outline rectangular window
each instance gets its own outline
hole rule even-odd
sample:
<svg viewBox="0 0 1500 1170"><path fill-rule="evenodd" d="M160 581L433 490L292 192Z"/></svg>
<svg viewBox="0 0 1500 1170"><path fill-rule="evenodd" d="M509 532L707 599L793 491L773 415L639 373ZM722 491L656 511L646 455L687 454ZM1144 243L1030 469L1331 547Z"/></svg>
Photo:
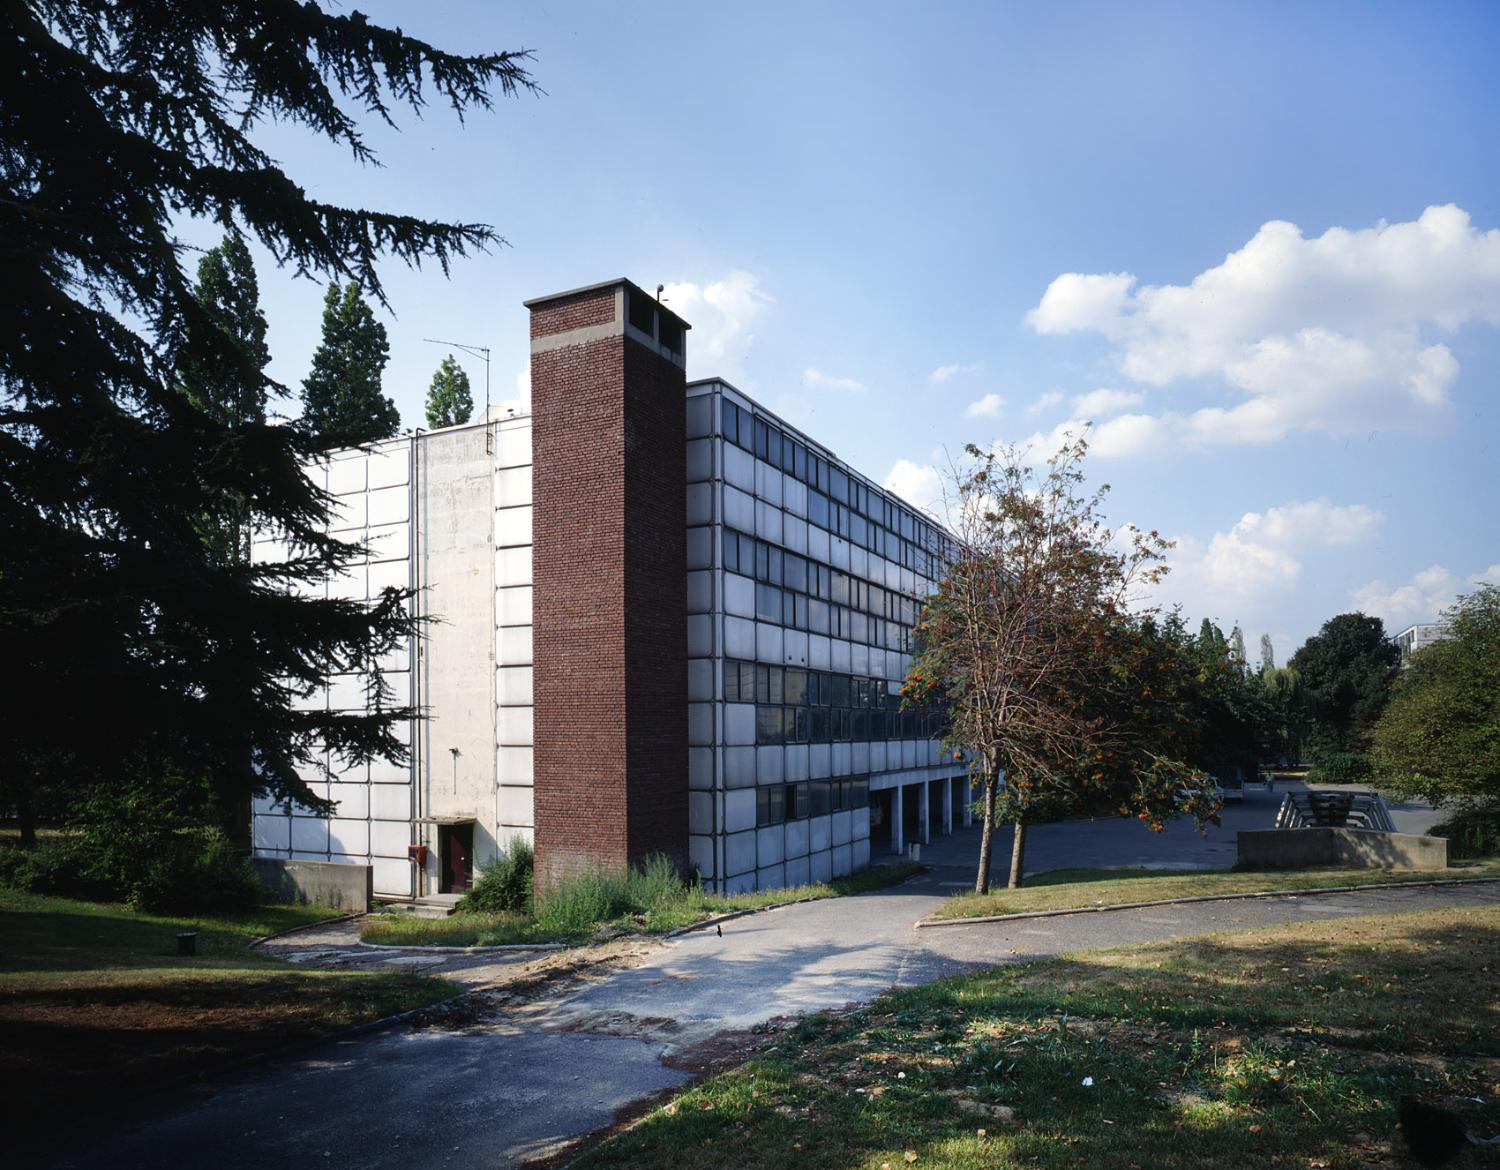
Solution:
<svg viewBox="0 0 1500 1170"><path fill-rule="evenodd" d="M814 816L824 815L832 811L830 782L826 780L819 780L808 783L810 809L808 814Z"/></svg>
<svg viewBox="0 0 1500 1170"><path fill-rule="evenodd" d="M805 818L808 814L808 800L807 785L803 783L785 785L785 798L786 820Z"/></svg>
<svg viewBox="0 0 1500 1170"><path fill-rule="evenodd" d="M765 460L768 456L770 433L770 428L764 420L756 418L754 422L755 445L754 452L758 458Z"/></svg>
<svg viewBox="0 0 1500 1170"><path fill-rule="evenodd" d="M741 702L739 683L739 674L737 662L726 661L723 666L724 698L725 702Z"/></svg>
<svg viewBox="0 0 1500 1170"><path fill-rule="evenodd" d="M846 675L837 674L829 676L831 685L830 704L835 707L849 707L851 702L851 678Z"/></svg>
<svg viewBox="0 0 1500 1170"><path fill-rule="evenodd" d="M792 553L786 553L783 562L783 583L787 588L803 593L808 592L808 562L802 557Z"/></svg>
<svg viewBox="0 0 1500 1170"><path fill-rule="evenodd" d="M829 520L829 512L830 502L826 496L815 490L809 490L808 495L808 514L810 522L826 529L830 527Z"/></svg>
<svg viewBox="0 0 1500 1170"><path fill-rule="evenodd" d="M796 722L795 743L809 743L811 720L811 710L807 708L795 708L795 718Z"/></svg>
<svg viewBox="0 0 1500 1170"><path fill-rule="evenodd" d="M799 481L806 482L808 470L807 463L807 450L801 443L792 443L793 458L792 473Z"/></svg>
<svg viewBox="0 0 1500 1170"><path fill-rule="evenodd" d="M773 584L780 585L783 580L783 568L784 554L781 548L773 546L768 546L767 573L766 580Z"/></svg>
<svg viewBox="0 0 1500 1170"><path fill-rule="evenodd" d="M786 668L784 672L784 686L785 702L794 705L806 705L808 701L808 674L805 670L794 668Z"/></svg>
<svg viewBox="0 0 1500 1170"><path fill-rule="evenodd" d="M808 609L808 625L811 632L826 635L830 633L830 614L828 604L822 600L809 600Z"/></svg>
<svg viewBox="0 0 1500 1170"><path fill-rule="evenodd" d="M811 717L810 730L810 742L817 743L824 743L830 741L830 711L825 708L812 708L810 713Z"/></svg>
<svg viewBox="0 0 1500 1170"><path fill-rule="evenodd" d="M785 818L785 789L782 784L759 787L756 794L757 808L757 824L762 827L782 823Z"/></svg>
<svg viewBox="0 0 1500 1170"><path fill-rule="evenodd" d="M831 575L831 587L830 600L837 604L846 605L850 603L850 579L847 574L834 570Z"/></svg>
<svg viewBox="0 0 1500 1170"><path fill-rule="evenodd" d="M809 600L805 595L798 593L790 594L794 603L794 627L800 630L809 630Z"/></svg>
<svg viewBox="0 0 1500 1170"><path fill-rule="evenodd" d="M781 731L781 707L756 706L756 743L765 745L780 743Z"/></svg>
<svg viewBox="0 0 1500 1170"><path fill-rule="evenodd" d="M846 473L836 467L830 467L830 494L834 500L847 505L849 501L849 479Z"/></svg>
<svg viewBox="0 0 1500 1170"><path fill-rule="evenodd" d="M738 442L738 435L737 414L734 406L726 400L721 400L721 432L726 439L731 442Z"/></svg>
<svg viewBox="0 0 1500 1170"><path fill-rule="evenodd" d="M769 546L762 542L757 541L754 545L755 565L755 579L764 583L770 580L769 569L769 557L770 551Z"/></svg>
<svg viewBox="0 0 1500 1170"><path fill-rule="evenodd" d="M756 588L756 616L758 620L773 623L780 623L782 619L782 598L781 591L773 586L759 583Z"/></svg>

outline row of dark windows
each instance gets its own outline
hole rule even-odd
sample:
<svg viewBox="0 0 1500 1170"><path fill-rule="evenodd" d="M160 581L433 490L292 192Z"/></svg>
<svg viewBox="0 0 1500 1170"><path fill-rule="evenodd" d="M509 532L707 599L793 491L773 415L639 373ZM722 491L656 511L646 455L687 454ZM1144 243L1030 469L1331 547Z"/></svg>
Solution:
<svg viewBox="0 0 1500 1170"><path fill-rule="evenodd" d="M941 531L841 469L770 423L722 397L720 426L722 437L809 486L809 515L812 521L863 547L936 579L941 561L954 559L953 544Z"/></svg>
<svg viewBox="0 0 1500 1170"><path fill-rule="evenodd" d="M756 705L756 743L762 745L879 741L940 738L944 731L938 715L913 712L870 711L845 708L817 708Z"/></svg>
<svg viewBox="0 0 1500 1170"><path fill-rule="evenodd" d="M845 707L869 710L900 711L900 695L891 693L885 680L797 668L759 664L736 660L724 660L724 701L814 707Z"/></svg>
<svg viewBox="0 0 1500 1170"><path fill-rule="evenodd" d="M841 674L728 660L724 662L724 697L727 702L756 703L756 744L856 742L940 738L944 730L941 714L900 710L900 695L891 693L885 680L862 678Z"/></svg>
<svg viewBox="0 0 1500 1170"><path fill-rule="evenodd" d="M764 786L757 789L757 825L762 827L838 811L867 807L869 800L869 776L864 776Z"/></svg>
<svg viewBox="0 0 1500 1170"><path fill-rule="evenodd" d="M906 596L726 528L723 543L725 569L756 579L755 613L758 620L902 652L909 652L919 604Z"/></svg>

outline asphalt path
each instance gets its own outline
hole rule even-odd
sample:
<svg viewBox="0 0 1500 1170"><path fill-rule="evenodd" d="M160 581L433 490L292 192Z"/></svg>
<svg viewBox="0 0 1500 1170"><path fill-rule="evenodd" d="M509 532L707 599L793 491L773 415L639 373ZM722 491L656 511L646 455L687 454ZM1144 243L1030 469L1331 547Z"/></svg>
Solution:
<svg viewBox="0 0 1500 1170"><path fill-rule="evenodd" d="M742 918L670 941L640 964L549 999L487 1012L456 1025L394 1028L323 1046L295 1060L234 1076L95 1135L57 1146L26 1164L96 1170L200 1164L223 1170L256 1167L380 1170L419 1164L471 1168L513 1166L608 1125L620 1110L689 1079L665 1060L702 1040L786 1016L863 1001L889 989L992 966L1074 951L1310 920L1500 903L1500 884L1392 890L1191 904L925 930L912 927L949 895L961 860L975 856L977 831L968 829L933 850L936 869L902 886L858 897L807 903Z"/></svg>

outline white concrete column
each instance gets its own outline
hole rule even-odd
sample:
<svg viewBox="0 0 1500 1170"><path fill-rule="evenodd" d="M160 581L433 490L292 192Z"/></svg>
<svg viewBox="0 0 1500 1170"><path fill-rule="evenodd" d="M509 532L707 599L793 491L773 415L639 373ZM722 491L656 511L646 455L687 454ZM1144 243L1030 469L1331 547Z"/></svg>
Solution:
<svg viewBox="0 0 1500 1170"><path fill-rule="evenodd" d="M974 796L971 778L967 774L963 777L959 778L954 782L960 785L963 796L962 805L962 823L965 828L971 827L973 823L973 808Z"/></svg>
<svg viewBox="0 0 1500 1170"><path fill-rule="evenodd" d="M951 778L946 778L941 781L942 789L942 835L951 835L953 831L953 784Z"/></svg>
<svg viewBox="0 0 1500 1170"><path fill-rule="evenodd" d="M930 812L929 808L930 784L926 781L920 781L919 800L920 836L922 844L930 844Z"/></svg>
<svg viewBox="0 0 1500 1170"><path fill-rule="evenodd" d="M891 846L894 853L904 853L905 847L903 819L904 803L902 798L903 790L899 785L890 790L892 798L891 803L892 812L891 829Z"/></svg>

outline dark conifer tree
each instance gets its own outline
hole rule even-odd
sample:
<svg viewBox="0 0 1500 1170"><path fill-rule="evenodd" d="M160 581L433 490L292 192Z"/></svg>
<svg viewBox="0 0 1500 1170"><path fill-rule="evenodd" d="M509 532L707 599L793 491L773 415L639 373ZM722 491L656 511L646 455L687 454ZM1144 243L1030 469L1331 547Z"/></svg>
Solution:
<svg viewBox="0 0 1500 1170"><path fill-rule="evenodd" d="M266 340L267 324L259 305L258 281L249 251L242 237L232 232L198 261L195 295L218 332L227 335L228 343L238 349L233 362L224 361L222 337L209 344L202 328L189 328L177 369L181 389L196 406L230 429L265 424L267 385L263 372L271 359ZM225 515L203 525L203 536L219 559L249 560L250 518L246 501L233 495L225 501ZM243 372L248 365L255 373L249 378Z"/></svg>
<svg viewBox="0 0 1500 1170"><path fill-rule="evenodd" d="M15 805L22 790L121 782L121 760L146 772L207 777L226 800L259 791L324 807L296 775L326 745L343 760L404 756L391 724L410 713L390 706L376 674L367 714L336 714L296 704L338 669L367 666L414 631L404 594L390 590L375 604L302 596L291 587L318 580L359 552L323 533L330 502L301 470L319 445L303 427L228 423L181 392L177 372L188 351L247 385L266 386L253 354L233 341L194 293L175 228L189 216L253 237L285 266L352 282L382 300L377 260L448 262L497 239L486 225L433 223L401 214L339 207L312 199L251 137L264 120L299 124L369 162L356 114L391 120L393 106L421 107L431 95L458 111L489 106L491 93L533 88L522 53L455 56L354 13L335 15L296 0L20 0L0 8L0 236L5 242L5 279L0 282L0 631L13 680L0 730L0 774ZM279 561L251 564L214 558L200 537L201 523L229 501L242 501L256 524L279 533L290 553Z"/></svg>
<svg viewBox="0 0 1500 1170"><path fill-rule="evenodd" d="M303 423L326 448L363 445L395 436L400 428L400 413L393 401L382 393L381 378L390 353L386 330L353 282L342 287L336 282L329 285L325 297L321 343L314 355L311 372L303 384Z"/></svg>

